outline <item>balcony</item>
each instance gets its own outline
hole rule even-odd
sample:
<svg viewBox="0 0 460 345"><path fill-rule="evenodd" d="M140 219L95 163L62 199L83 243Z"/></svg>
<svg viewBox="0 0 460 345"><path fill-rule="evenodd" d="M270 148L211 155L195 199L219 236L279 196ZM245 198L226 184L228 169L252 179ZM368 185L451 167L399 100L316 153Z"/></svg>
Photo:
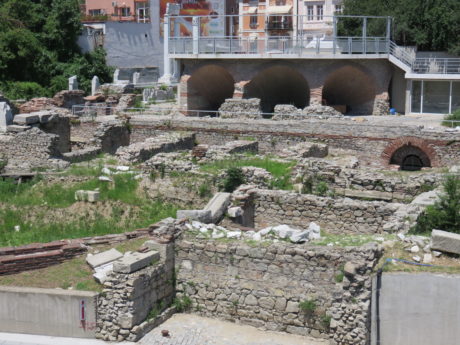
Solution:
<svg viewBox="0 0 460 345"><path fill-rule="evenodd" d="M292 30L293 28L292 21L287 18L279 20L278 20L269 18L266 23L266 26L267 30Z"/></svg>

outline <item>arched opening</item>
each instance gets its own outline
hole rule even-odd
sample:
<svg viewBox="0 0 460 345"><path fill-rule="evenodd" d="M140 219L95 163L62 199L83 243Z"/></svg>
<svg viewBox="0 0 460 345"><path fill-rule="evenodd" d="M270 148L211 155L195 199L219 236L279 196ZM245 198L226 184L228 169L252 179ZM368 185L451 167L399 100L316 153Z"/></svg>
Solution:
<svg viewBox="0 0 460 345"><path fill-rule="evenodd" d="M374 101L376 94L376 88L374 78L360 69L354 66L344 66L331 73L325 81L322 93L322 98L325 105L334 106L338 109L343 109L342 112L346 114L369 115L373 112Z"/></svg>
<svg viewBox="0 0 460 345"><path fill-rule="evenodd" d="M424 167L430 167L431 163L429 157L424 151L417 147L413 146L409 142L409 144L403 146L396 150L392 156L389 164L394 164L399 165L401 170L412 171L416 171L420 170Z"/></svg>
<svg viewBox="0 0 460 345"><path fill-rule="evenodd" d="M266 69L257 74L244 88L243 98L257 98L261 99L261 108L264 113L273 113L276 105L281 104L290 104L302 109L309 104L310 90L308 83L300 73L291 67L281 66L274 66Z"/></svg>
<svg viewBox="0 0 460 345"><path fill-rule="evenodd" d="M234 91L234 80L230 73L222 67L215 65L208 65L200 68L193 73L187 82L187 109L192 110L189 115L199 115L197 116L213 115L225 101L228 98L232 98Z"/></svg>

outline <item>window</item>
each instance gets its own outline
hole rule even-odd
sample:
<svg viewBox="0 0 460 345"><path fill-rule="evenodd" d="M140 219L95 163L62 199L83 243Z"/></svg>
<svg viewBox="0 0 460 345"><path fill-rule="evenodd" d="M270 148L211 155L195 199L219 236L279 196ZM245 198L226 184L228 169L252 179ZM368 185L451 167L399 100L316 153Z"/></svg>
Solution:
<svg viewBox="0 0 460 345"><path fill-rule="evenodd" d="M323 5L317 5L316 8L317 19L318 21L322 21L323 19Z"/></svg>
<svg viewBox="0 0 460 345"><path fill-rule="evenodd" d="M307 20L312 21L314 18L314 6L312 5L307 5Z"/></svg>
<svg viewBox="0 0 460 345"><path fill-rule="evenodd" d="M95 9L93 10L89 10L89 15L92 16L98 16L103 14L101 9Z"/></svg>
<svg viewBox="0 0 460 345"><path fill-rule="evenodd" d="M119 9L121 10L120 13L122 14L119 14L123 17L131 16L130 15L130 7L123 7Z"/></svg>
<svg viewBox="0 0 460 345"><path fill-rule="evenodd" d="M341 14L342 12L342 5L335 5L335 13L337 14Z"/></svg>
<svg viewBox="0 0 460 345"><path fill-rule="evenodd" d="M250 18L250 27L253 28L257 28L258 22L258 17L256 13L255 15L251 15Z"/></svg>

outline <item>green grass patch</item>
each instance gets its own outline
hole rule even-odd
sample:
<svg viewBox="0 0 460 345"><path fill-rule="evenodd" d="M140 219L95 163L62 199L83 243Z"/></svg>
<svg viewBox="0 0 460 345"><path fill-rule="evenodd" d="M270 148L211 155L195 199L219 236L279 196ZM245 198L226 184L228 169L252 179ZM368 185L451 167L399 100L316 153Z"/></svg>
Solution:
<svg viewBox="0 0 460 345"><path fill-rule="evenodd" d="M264 169L271 173L274 178L270 184L270 188L275 189L292 190L292 184L290 178L292 168L296 165L296 161L286 162L281 162L269 157L262 158L252 157L248 157L240 160L232 159L223 160L201 165L200 169L205 172L216 174L223 170L227 170L233 168L249 167L250 166Z"/></svg>
<svg viewBox="0 0 460 345"><path fill-rule="evenodd" d="M283 177L290 174L292 167L297 163L293 161L291 162L281 162L268 157L264 158L260 158L254 157L255 158L250 158L238 160L233 159L223 160L201 165L200 168L203 171L212 173L216 173L220 170L225 170L234 167L246 167L251 166L265 169L272 174L275 178Z"/></svg>
<svg viewBox="0 0 460 345"><path fill-rule="evenodd" d="M375 238L380 236L386 240L393 240L396 238L395 235L382 234L362 235L342 235L328 234L321 232L321 238L312 242L312 244L319 245L326 245L332 242L334 246L344 247L351 246L360 246L367 243L372 242L377 242Z"/></svg>
<svg viewBox="0 0 460 345"><path fill-rule="evenodd" d="M168 217L174 217L178 208L170 204L164 203L160 200L152 201L145 200L145 204L140 207L139 211L127 217L123 218L117 214L116 210L109 216L96 215L96 217L90 218L83 215L74 221L67 222L57 221L46 221L46 210L39 216L39 220L29 222L24 220L23 215L23 210L13 210L8 208L0 210L0 246L17 246L34 242L48 242L56 240L78 238L90 236L98 236L108 234L121 233L144 227ZM20 225L20 232L13 231L16 225Z"/></svg>

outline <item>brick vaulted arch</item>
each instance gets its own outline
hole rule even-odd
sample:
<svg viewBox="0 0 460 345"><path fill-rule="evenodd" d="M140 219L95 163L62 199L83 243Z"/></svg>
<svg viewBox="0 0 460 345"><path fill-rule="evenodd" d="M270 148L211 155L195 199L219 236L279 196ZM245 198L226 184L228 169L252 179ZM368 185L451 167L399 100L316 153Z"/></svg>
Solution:
<svg viewBox="0 0 460 345"><path fill-rule="evenodd" d="M417 157L423 166L428 167L437 167L441 165L440 160L435 150L432 146L429 141L414 137L403 137L392 141L385 149L381 155L384 165L394 164L402 166L407 158L413 156Z"/></svg>

